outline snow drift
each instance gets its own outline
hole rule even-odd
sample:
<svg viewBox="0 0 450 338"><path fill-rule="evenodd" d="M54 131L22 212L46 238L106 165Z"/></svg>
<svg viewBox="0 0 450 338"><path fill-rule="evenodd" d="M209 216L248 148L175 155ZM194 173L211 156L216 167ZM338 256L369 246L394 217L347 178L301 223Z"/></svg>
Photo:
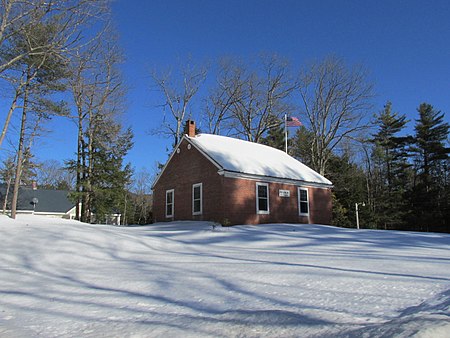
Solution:
<svg viewBox="0 0 450 338"><path fill-rule="evenodd" d="M450 330L450 236L445 234L354 230L315 225L291 225L283 224L221 228L208 223L181 222L140 227L118 227L83 224L79 222L21 215L16 222L0 215L0 337L99 337L179 336L188 337L270 337L315 336L372 337L387 336L448 337Z"/></svg>

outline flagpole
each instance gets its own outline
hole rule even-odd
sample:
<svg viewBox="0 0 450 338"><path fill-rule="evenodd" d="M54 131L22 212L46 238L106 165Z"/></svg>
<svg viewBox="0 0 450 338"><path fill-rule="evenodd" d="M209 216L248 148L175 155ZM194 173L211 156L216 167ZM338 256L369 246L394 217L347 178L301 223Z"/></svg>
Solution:
<svg viewBox="0 0 450 338"><path fill-rule="evenodd" d="M285 127L284 125L285 133L285 152L288 153L288 149L287 136L287 115L286 113L284 117L284 121Z"/></svg>

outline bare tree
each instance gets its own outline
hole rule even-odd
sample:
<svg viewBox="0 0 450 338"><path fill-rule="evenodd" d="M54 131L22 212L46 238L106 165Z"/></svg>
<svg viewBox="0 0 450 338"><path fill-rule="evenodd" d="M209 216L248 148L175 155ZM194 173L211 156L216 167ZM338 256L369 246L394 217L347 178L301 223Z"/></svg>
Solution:
<svg viewBox="0 0 450 338"><path fill-rule="evenodd" d="M301 72L300 76L299 89L304 111L304 117L313 135L311 146L311 157L313 168L323 175L326 171L327 163L332 153L344 139L352 138L359 132L365 128L364 119L372 108L373 88L372 84L368 82L366 71L361 67L348 68L339 58L329 57L313 64Z"/></svg>
<svg viewBox="0 0 450 338"><path fill-rule="evenodd" d="M133 180L131 188L133 193L134 221L138 224L146 224L150 221L149 217L151 209L151 187L154 180L155 175L145 169L140 170L133 175Z"/></svg>
<svg viewBox="0 0 450 338"><path fill-rule="evenodd" d="M74 116L78 129L78 140L77 159L73 166L76 171L76 200L77 216L83 221L89 221L91 213L92 192L93 156L97 127L106 120L112 121L118 118L118 114L123 110L123 99L125 91L123 80L117 66L123 59L121 51L118 49L115 35L106 27L98 37L98 38L73 60L73 71L74 75L70 83L76 109L76 116Z"/></svg>
<svg viewBox="0 0 450 338"><path fill-rule="evenodd" d="M233 105L237 104L241 90L241 85L238 80L240 79L243 68L241 67L233 66L233 62L230 60L223 59L219 61L219 68L215 87L205 101L205 105L203 115L203 119L205 120L209 133L214 134L220 134L224 131L227 133L231 132L234 121L231 113L231 109Z"/></svg>
<svg viewBox="0 0 450 338"><path fill-rule="evenodd" d="M72 188L74 184L74 173L63 166L63 164L56 160L47 160L38 164L35 170L36 174L36 181L38 186L48 189L62 189L67 190Z"/></svg>
<svg viewBox="0 0 450 338"><path fill-rule="evenodd" d="M201 86L205 80L207 75L207 66L192 66L188 64L181 69L180 76L174 75L170 72L158 73L154 70L151 75L154 83L163 96L164 103L161 105L164 110L164 114L162 123L162 127L152 133L158 133L173 138L173 146L177 145L182 136L183 128L183 124L186 118L192 114L191 110L191 106L193 99L198 92Z"/></svg>
<svg viewBox="0 0 450 338"><path fill-rule="evenodd" d="M225 133L244 138L253 142L260 142L264 134L270 129L279 125L277 118L281 118L293 108L289 102L290 97L297 85L291 74L288 63L277 56L261 56L254 70L251 65L241 63L235 60L227 60L221 62L216 88L212 91L206 106L205 115L211 133Z"/></svg>
<svg viewBox="0 0 450 338"><path fill-rule="evenodd" d="M3 203L3 214L6 214L6 211L8 202L8 198L11 185L14 177L15 167L15 162L16 162L15 158L11 157L8 157L3 163L3 167L0 171L1 178L4 183L6 186Z"/></svg>

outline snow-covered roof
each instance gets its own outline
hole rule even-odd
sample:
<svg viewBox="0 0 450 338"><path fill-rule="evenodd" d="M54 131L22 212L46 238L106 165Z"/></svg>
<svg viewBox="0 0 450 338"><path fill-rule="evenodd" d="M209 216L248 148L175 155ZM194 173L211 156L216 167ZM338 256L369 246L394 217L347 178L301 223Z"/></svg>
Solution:
<svg viewBox="0 0 450 338"><path fill-rule="evenodd" d="M284 152L274 148L260 144L223 136L207 134L199 134L194 137L185 136L192 144L206 155L221 168L226 171L250 175L264 176L276 178L308 182L317 184L332 185L330 181L318 173Z"/></svg>

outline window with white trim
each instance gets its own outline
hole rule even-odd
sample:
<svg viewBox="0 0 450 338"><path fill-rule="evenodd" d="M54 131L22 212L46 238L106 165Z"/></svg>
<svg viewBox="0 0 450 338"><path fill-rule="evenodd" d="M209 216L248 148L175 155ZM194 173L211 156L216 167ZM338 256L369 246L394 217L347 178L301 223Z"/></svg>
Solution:
<svg viewBox="0 0 450 338"><path fill-rule="evenodd" d="M256 183L256 210L258 214L269 214L269 188L268 183Z"/></svg>
<svg viewBox="0 0 450 338"><path fill-rule="evenodd" d="M175 216L174 215L174 189L172 189L166 191L166 216L167 218Z"/></svg>
<svg viewBox="0 0 450 338"><path fill-rule="evenodd" d="M309 206L308 189L302 188L298 188L298 195L299 211L299 215L303 215L304 216L309 215Z"/></svg>
<svg viewBox="0 0 450 338"><path fill-rule="evenodd" d="M199 184L194 184L192 188L192 214L194 215L198 215L202 214L202 183L197 183Z"/></svg>

